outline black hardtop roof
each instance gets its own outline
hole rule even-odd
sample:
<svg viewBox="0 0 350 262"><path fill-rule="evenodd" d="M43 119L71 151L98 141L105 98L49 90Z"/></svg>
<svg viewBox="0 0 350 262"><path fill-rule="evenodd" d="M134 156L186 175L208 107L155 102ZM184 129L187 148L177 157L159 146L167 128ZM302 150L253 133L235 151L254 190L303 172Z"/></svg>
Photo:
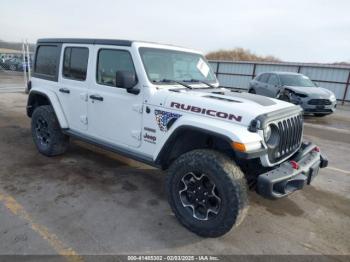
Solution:
<svg viewBox="0 0 350 262"><path fill-rule="evenodd" d="M97 44L108 45L127 46L131 46L132 42L133 41L127 40L107 39L99 39L79 38L45 38L43 39L38 39L37 43L39 44L46 43L65 43L84 44Z"/></svg>

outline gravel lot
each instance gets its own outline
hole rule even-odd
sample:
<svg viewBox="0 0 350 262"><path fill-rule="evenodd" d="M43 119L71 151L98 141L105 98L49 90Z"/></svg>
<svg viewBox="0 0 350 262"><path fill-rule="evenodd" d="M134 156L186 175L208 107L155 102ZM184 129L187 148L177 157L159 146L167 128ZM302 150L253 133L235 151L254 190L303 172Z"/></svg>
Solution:
<svg viewBox="0 0 350 262"><path fill-rule="evenodd" d="M68 152L64 156L49 158L40 155L35 148L31 138L30 121L25 114L26 94L19 92L22 81L21 75L13 73L0 74L0 254L58 254L62 255L77 254L208 254L309 254L350 255L350 111L348 106L341 107L336 114L320 119L306 117L305 137L318 144L330 159L330 167L322 170L313 185L284 199L273 201L263 199L254 192L250 192L250 207L248 215L241 225L223 237L215 239L206 239L198 237L185 229L177 222L167 203L163 189L164 174L160 171L78 141L73 141Z"/></svg>

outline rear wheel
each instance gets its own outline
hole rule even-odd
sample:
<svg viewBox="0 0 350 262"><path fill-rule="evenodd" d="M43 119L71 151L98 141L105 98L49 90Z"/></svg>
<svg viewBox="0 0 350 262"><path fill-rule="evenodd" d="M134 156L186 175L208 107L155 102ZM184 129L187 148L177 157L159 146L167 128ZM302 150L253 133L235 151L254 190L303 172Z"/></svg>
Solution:
<svg viewBox="0 0 350 262"><path fill-rule="evenodd" d="M239 225L245 215L248 205L247 190L246 181L244 175L238 166L232 160L222 153L211 150L195 150L184 154L174 161L168 172L167 181L167 188L168 198L171 208L182 225L191 231L201 236L208 237L217 237L225 234L235 225Z"/></svg>
<svg viewBox="0 0 350 262"><path fill-rule="evenodd" d="M63 154L67 149L69 145L69 136L63 134L60 127L53 108L49 104L44 106L40 106L35 109L32 116L31 127L33 139L36 146L39 152L47 156L53 156Z"/></svg>

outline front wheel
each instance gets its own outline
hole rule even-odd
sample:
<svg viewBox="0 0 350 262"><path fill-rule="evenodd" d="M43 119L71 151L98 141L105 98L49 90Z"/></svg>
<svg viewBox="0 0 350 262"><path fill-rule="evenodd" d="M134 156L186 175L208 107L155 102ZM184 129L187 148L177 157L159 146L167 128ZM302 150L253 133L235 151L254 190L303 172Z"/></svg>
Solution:
<svg viewBox="0 0 350 262"><path fill-rule="evenodd" d="M205 149L206 150L195 150L184 154L174 161L168 171L167 180L167 188L168 200L173 211L181 224L191 231L201 236L208 237L216 237L221 236L230 231L232 227L240 224L244 217L248 208L248 201L246 180L242 172L232 159L219 152Z"/></svg>

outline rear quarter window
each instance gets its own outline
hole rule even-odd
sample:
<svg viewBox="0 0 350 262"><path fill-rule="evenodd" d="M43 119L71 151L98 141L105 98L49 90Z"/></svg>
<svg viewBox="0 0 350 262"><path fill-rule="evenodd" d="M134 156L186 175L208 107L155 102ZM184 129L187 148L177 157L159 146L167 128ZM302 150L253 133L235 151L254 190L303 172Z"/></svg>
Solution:
<svg viewBox="0 0 350 262"><path fill-rule="evenodd" d="M36 53L34 69L34 75L32 76L36 77L54 81L57 81L58 75L59 61L61 46L59 45L39 45L37 48Z"/></svg>

